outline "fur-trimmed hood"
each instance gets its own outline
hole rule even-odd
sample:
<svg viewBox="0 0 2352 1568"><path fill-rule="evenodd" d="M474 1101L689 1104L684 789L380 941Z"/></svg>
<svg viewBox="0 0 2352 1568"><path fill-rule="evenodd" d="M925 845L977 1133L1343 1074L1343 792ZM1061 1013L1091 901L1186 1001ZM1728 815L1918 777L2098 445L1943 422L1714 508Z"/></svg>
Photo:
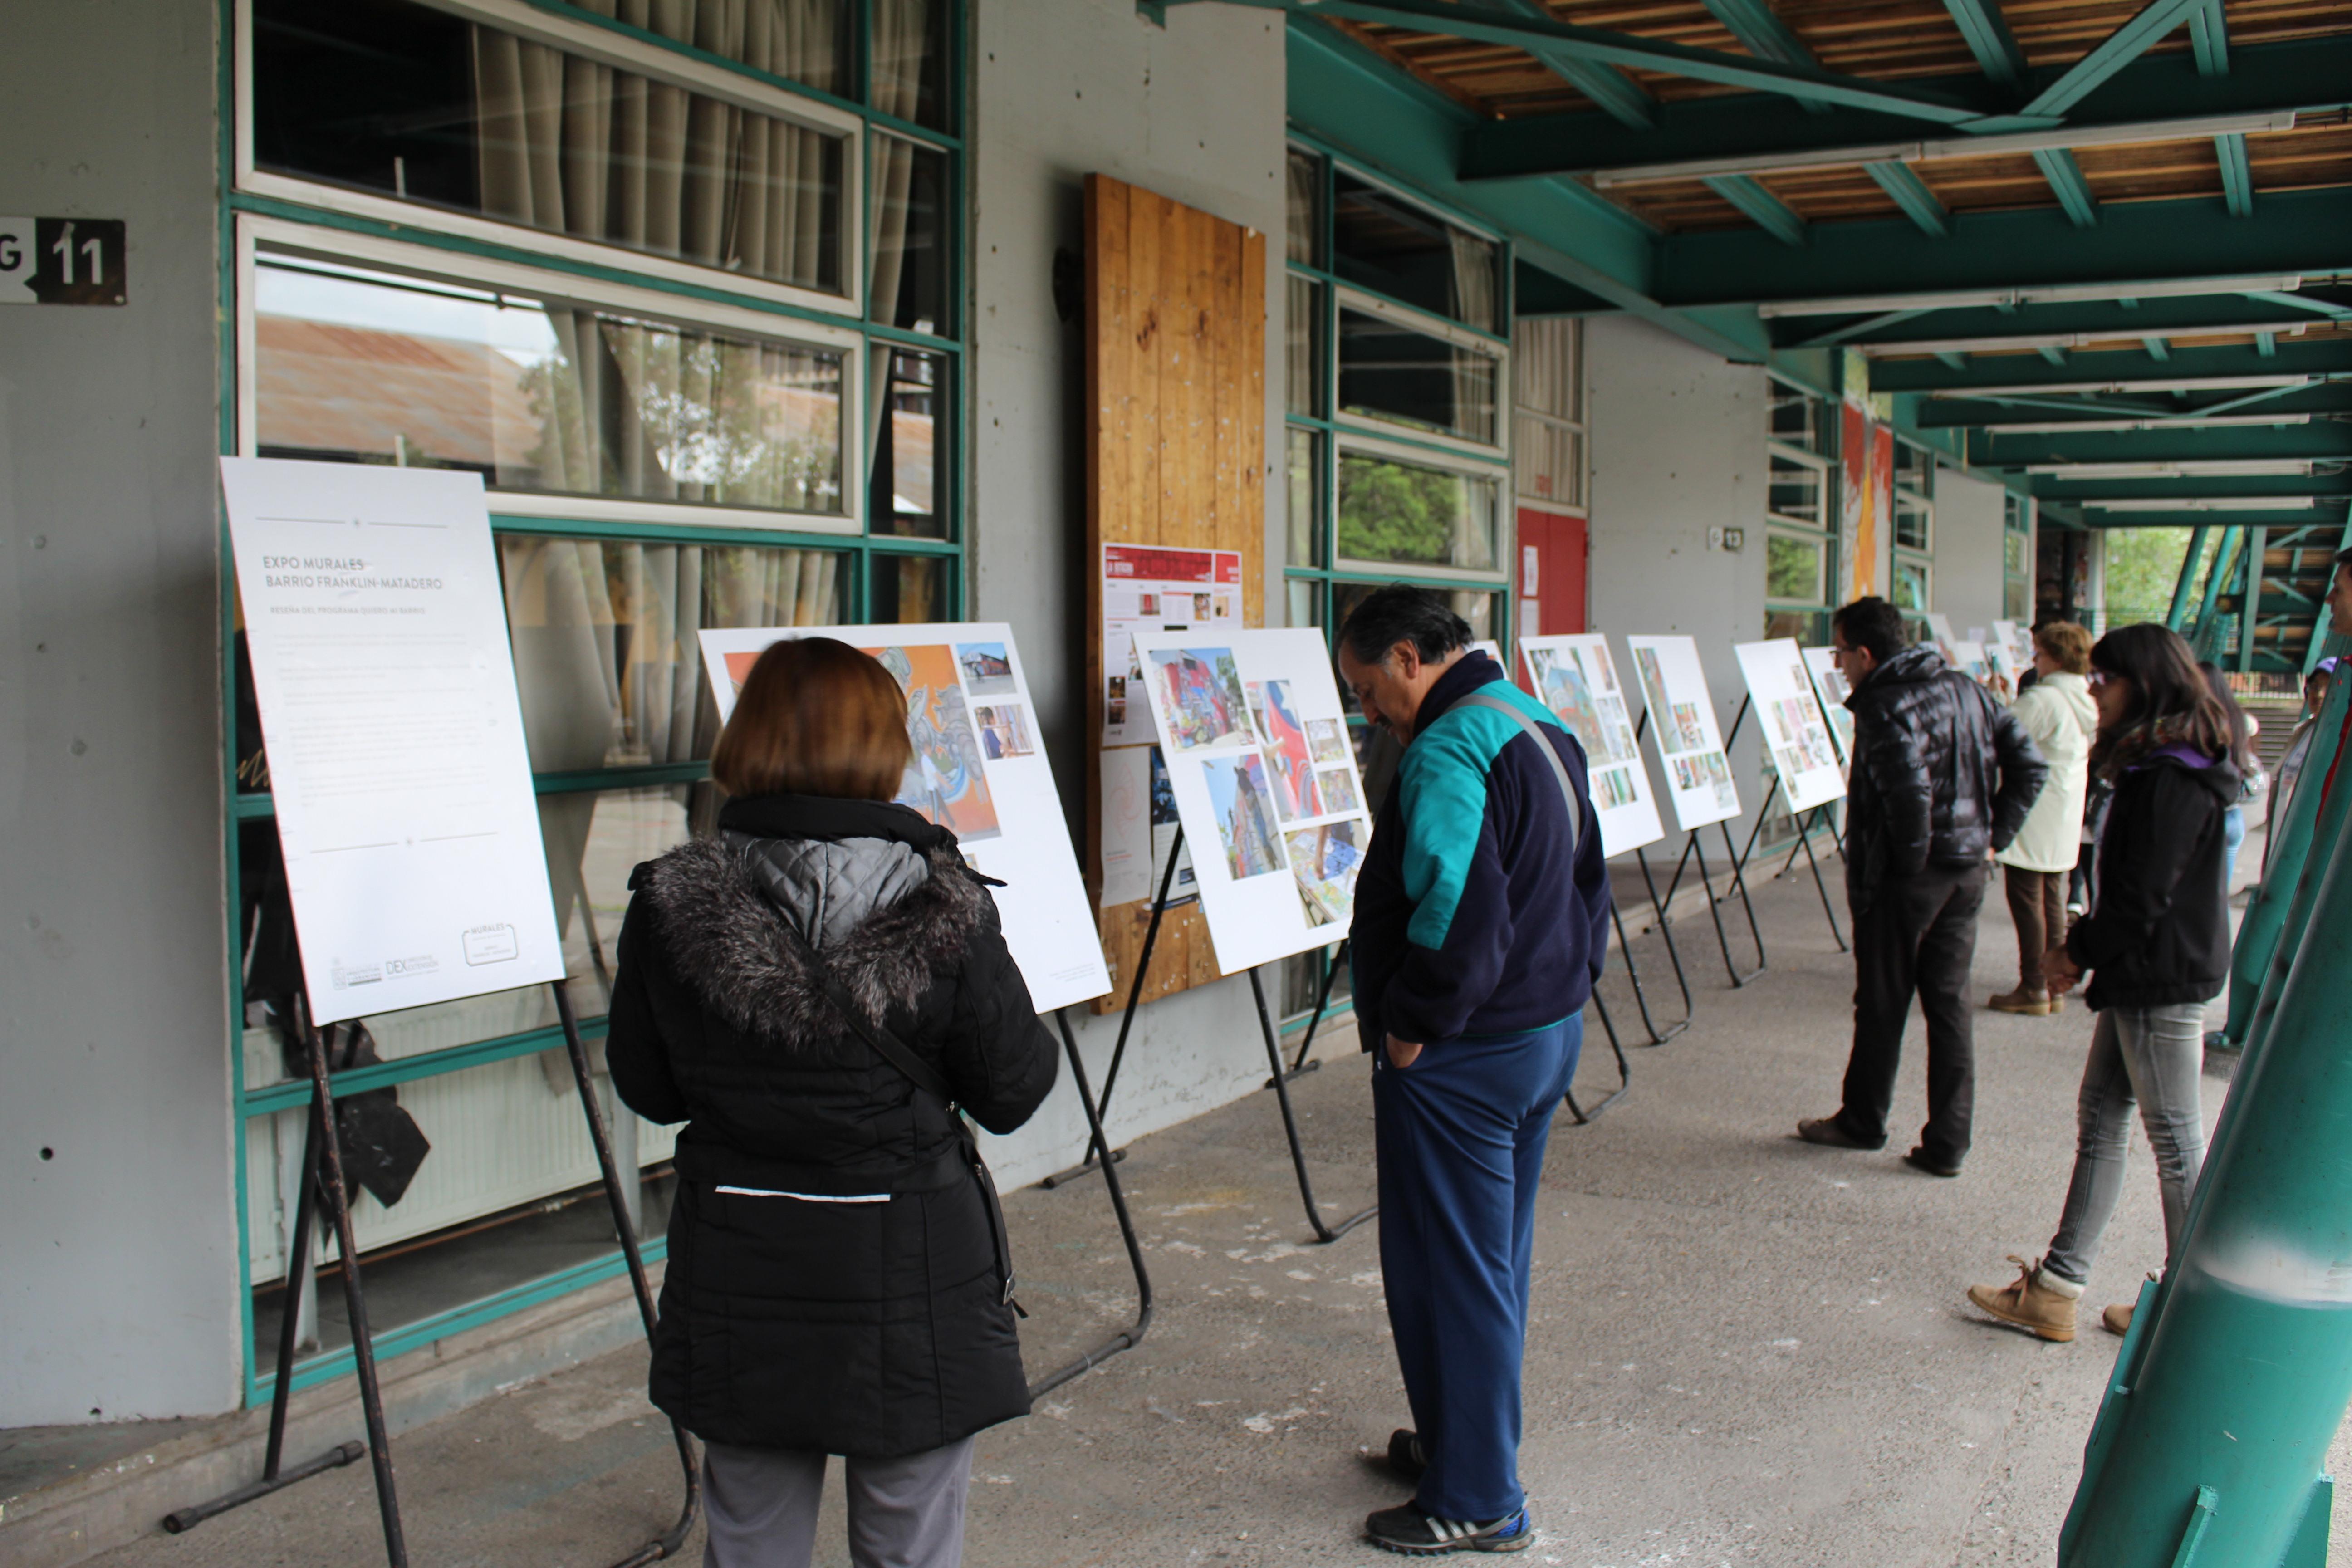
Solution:
<svg viewBox="0 0 2352 1568"><path fill-rule="evenodd" d="M920 849L890 838L762 838L730 832L680 846L641 868L635 885L650 901L661 941L677 973L706 1007L740 1033L794 1047L848 1027L803 957L802 941L814 945L870 1022L917 1005L981 929L987 902L950 841Z"/></svg>

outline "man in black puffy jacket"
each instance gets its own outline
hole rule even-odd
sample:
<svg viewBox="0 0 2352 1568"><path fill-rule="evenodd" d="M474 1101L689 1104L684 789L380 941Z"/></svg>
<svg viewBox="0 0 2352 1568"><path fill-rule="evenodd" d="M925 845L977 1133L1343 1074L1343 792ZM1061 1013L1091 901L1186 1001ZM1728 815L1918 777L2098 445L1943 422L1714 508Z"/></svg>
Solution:
<svg viewBox="0 0 2352 1568"><path fill-rule="evenodd" d="M1973 1090L1972 1020L1966 993L1990 856L2016 836L2044 781L2048 767L2019 721L1976 681L1948 668L1932 646L1906 647L1901 613L1882 598L1865 596L1834 613L1836 662L1853 689L1846 704L1855 718L1845 852L1857 973L1854 1037L1838 1114L1799 1122L1799 1136L1820 1145L1872 1151L1884 1147L1904 1031L1915 991L1927 1024L1928 1120L1906 1163L1930 1174L1956 1176L1969 1148Z"/></svg>

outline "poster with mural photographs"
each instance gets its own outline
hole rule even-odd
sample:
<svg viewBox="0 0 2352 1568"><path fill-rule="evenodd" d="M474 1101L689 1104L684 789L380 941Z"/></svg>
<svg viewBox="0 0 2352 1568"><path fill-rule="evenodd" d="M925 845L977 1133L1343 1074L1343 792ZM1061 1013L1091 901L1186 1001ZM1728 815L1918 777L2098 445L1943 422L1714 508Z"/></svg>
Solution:
<svg viewBox="0 0 2352 1568"><path fill-rule="evenodd" d="M1601 831L1604 854L1610 858L1657 841L1665 834L1636 738L1628 683L1603 635L1587 634L1523 637L1518 644L1526 681L1533 693L1580 741L1587 756L1591 801Z"/></svg>
<svg viewBox="0 0 2352 1568"><path fill-rule="evenodd" d="M1800 649L1793 639L1781 638L1734 646L1768 756L1793 811L1807 811L1845 796L1846 784L1835 745Z"/></svg>
<svg viewBox="0 0 2352 1568"><path fill-rule="evenodd" d="M1853 750L1853 717L1844 704L1853 689L1835 662L1835 649L1826 647L1801 648L1801 654L1814 688L1843 766L1850 761Z"/></svg>
<svg viewBox="0 0 2352 1568"><path fill-rule="evenodd" d="M2017 621L1998 619L1993 622L1994 637L2001 644L2013 674L2020 676L2033 666L2035 649L2032 631Z"/></svg>
<svg viewBox="0 0 2352 1568"><path fill-rule="evenodd" d="M731 716L739 691L761 652L778 640L814 637L835 637L874 656L896 678L907 694L908 734L915 751L896 799L956 834L967 864L1005 885L992 889L1007 942L1040 1012L1103 994L1111 988L1087 892L1040 737L1020 658L1007 625L961 624L704 630L698 634L706 669L722 721Z"/></svg>
<svg viewBox="0 0 2352 1568"><path fill-rule="evenodd" d="M1650 735L1659 752L1664 785L1680 830L1686 832L1740 815L1741 806L1723 746L1704 668L1692 637L1681 635L1631 635L1625 638L1649 718Z"/></svg>
<svg viewBox="0 0 2352 1568"><path fill-rule="evenodd" d="M1336 942L1349 931L1356 879L1370 831L1340 700L1323 636L1313 628L1248 630L1219 628L1208 638L1191 632L1135 635L1141 694L1164 741L1165 763L1222 973L1228 973Z"/></svg>

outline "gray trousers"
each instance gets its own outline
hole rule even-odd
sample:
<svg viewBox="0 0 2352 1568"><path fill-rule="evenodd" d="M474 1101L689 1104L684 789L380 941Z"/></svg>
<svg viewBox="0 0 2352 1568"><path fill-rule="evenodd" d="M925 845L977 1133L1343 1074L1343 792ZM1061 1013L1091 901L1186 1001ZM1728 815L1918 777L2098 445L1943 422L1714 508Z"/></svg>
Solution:
<svg viewBox="0 0 2352 1568"><path fill-rule="evenodd" d="M809 1568L828 1455L706 1444L703 1474L707 1537L704 1568ZM856 1568L960 1568L973 1438L898 1459L845 1459L850 1554Z"/></svg>
<svg viewBox="0 0 2352 1568"><path fill-rule="evenodd" d="M2205 1152L2200 1101L2204 1004L2194 1003L2147 1008L2109 1007L2099 1013L2078 1098L2078 1151L2061 1222L2042 1263L2051 1272L2075 1282L2086 1281L2122 1188L2132 1113L2136 1101L2154 1153L2165 1225L2168 1262L2178 1246Z"/></svg>

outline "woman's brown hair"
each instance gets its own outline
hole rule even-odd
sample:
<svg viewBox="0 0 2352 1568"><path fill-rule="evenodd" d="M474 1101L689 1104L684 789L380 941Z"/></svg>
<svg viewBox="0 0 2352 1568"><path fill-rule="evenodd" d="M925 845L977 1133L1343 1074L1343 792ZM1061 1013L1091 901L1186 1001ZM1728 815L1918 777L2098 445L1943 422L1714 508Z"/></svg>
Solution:
<svg viewBox="0 0 2352 1568"><path fill-rule="evenodd" d="M2092 640L2090 633L2079 624L2062 620L2046 623L2033 630L2032 636L2035 645L2059 666L2062 672L2083 676L2089 671Z"/></svg>
<svg viewBox="0 0 2352 1568"><path fill-rule="evenodd" d="M2110 781L2166 745L2180 743L2218 761L2231 753L2231 728L2228 713L2210 690L2189 644L2176 632L2155 623L2139 623L2107 632L2092 649L2091 663L2100 674L2131 683L2132 703L2116 725L2100 728L2093 747L2091 764Z"/></svg>
<svg viewBox="0 0 2352 1568"><path fill-rule="evenodd" d="M732 712L711 756L711 776L730 795L739 797L786 794L883 800L896 796L913 752L907 728L907 699L898 683L876 658L834 638L812 637L780 641L762 652L742 684Z"/></svg>

